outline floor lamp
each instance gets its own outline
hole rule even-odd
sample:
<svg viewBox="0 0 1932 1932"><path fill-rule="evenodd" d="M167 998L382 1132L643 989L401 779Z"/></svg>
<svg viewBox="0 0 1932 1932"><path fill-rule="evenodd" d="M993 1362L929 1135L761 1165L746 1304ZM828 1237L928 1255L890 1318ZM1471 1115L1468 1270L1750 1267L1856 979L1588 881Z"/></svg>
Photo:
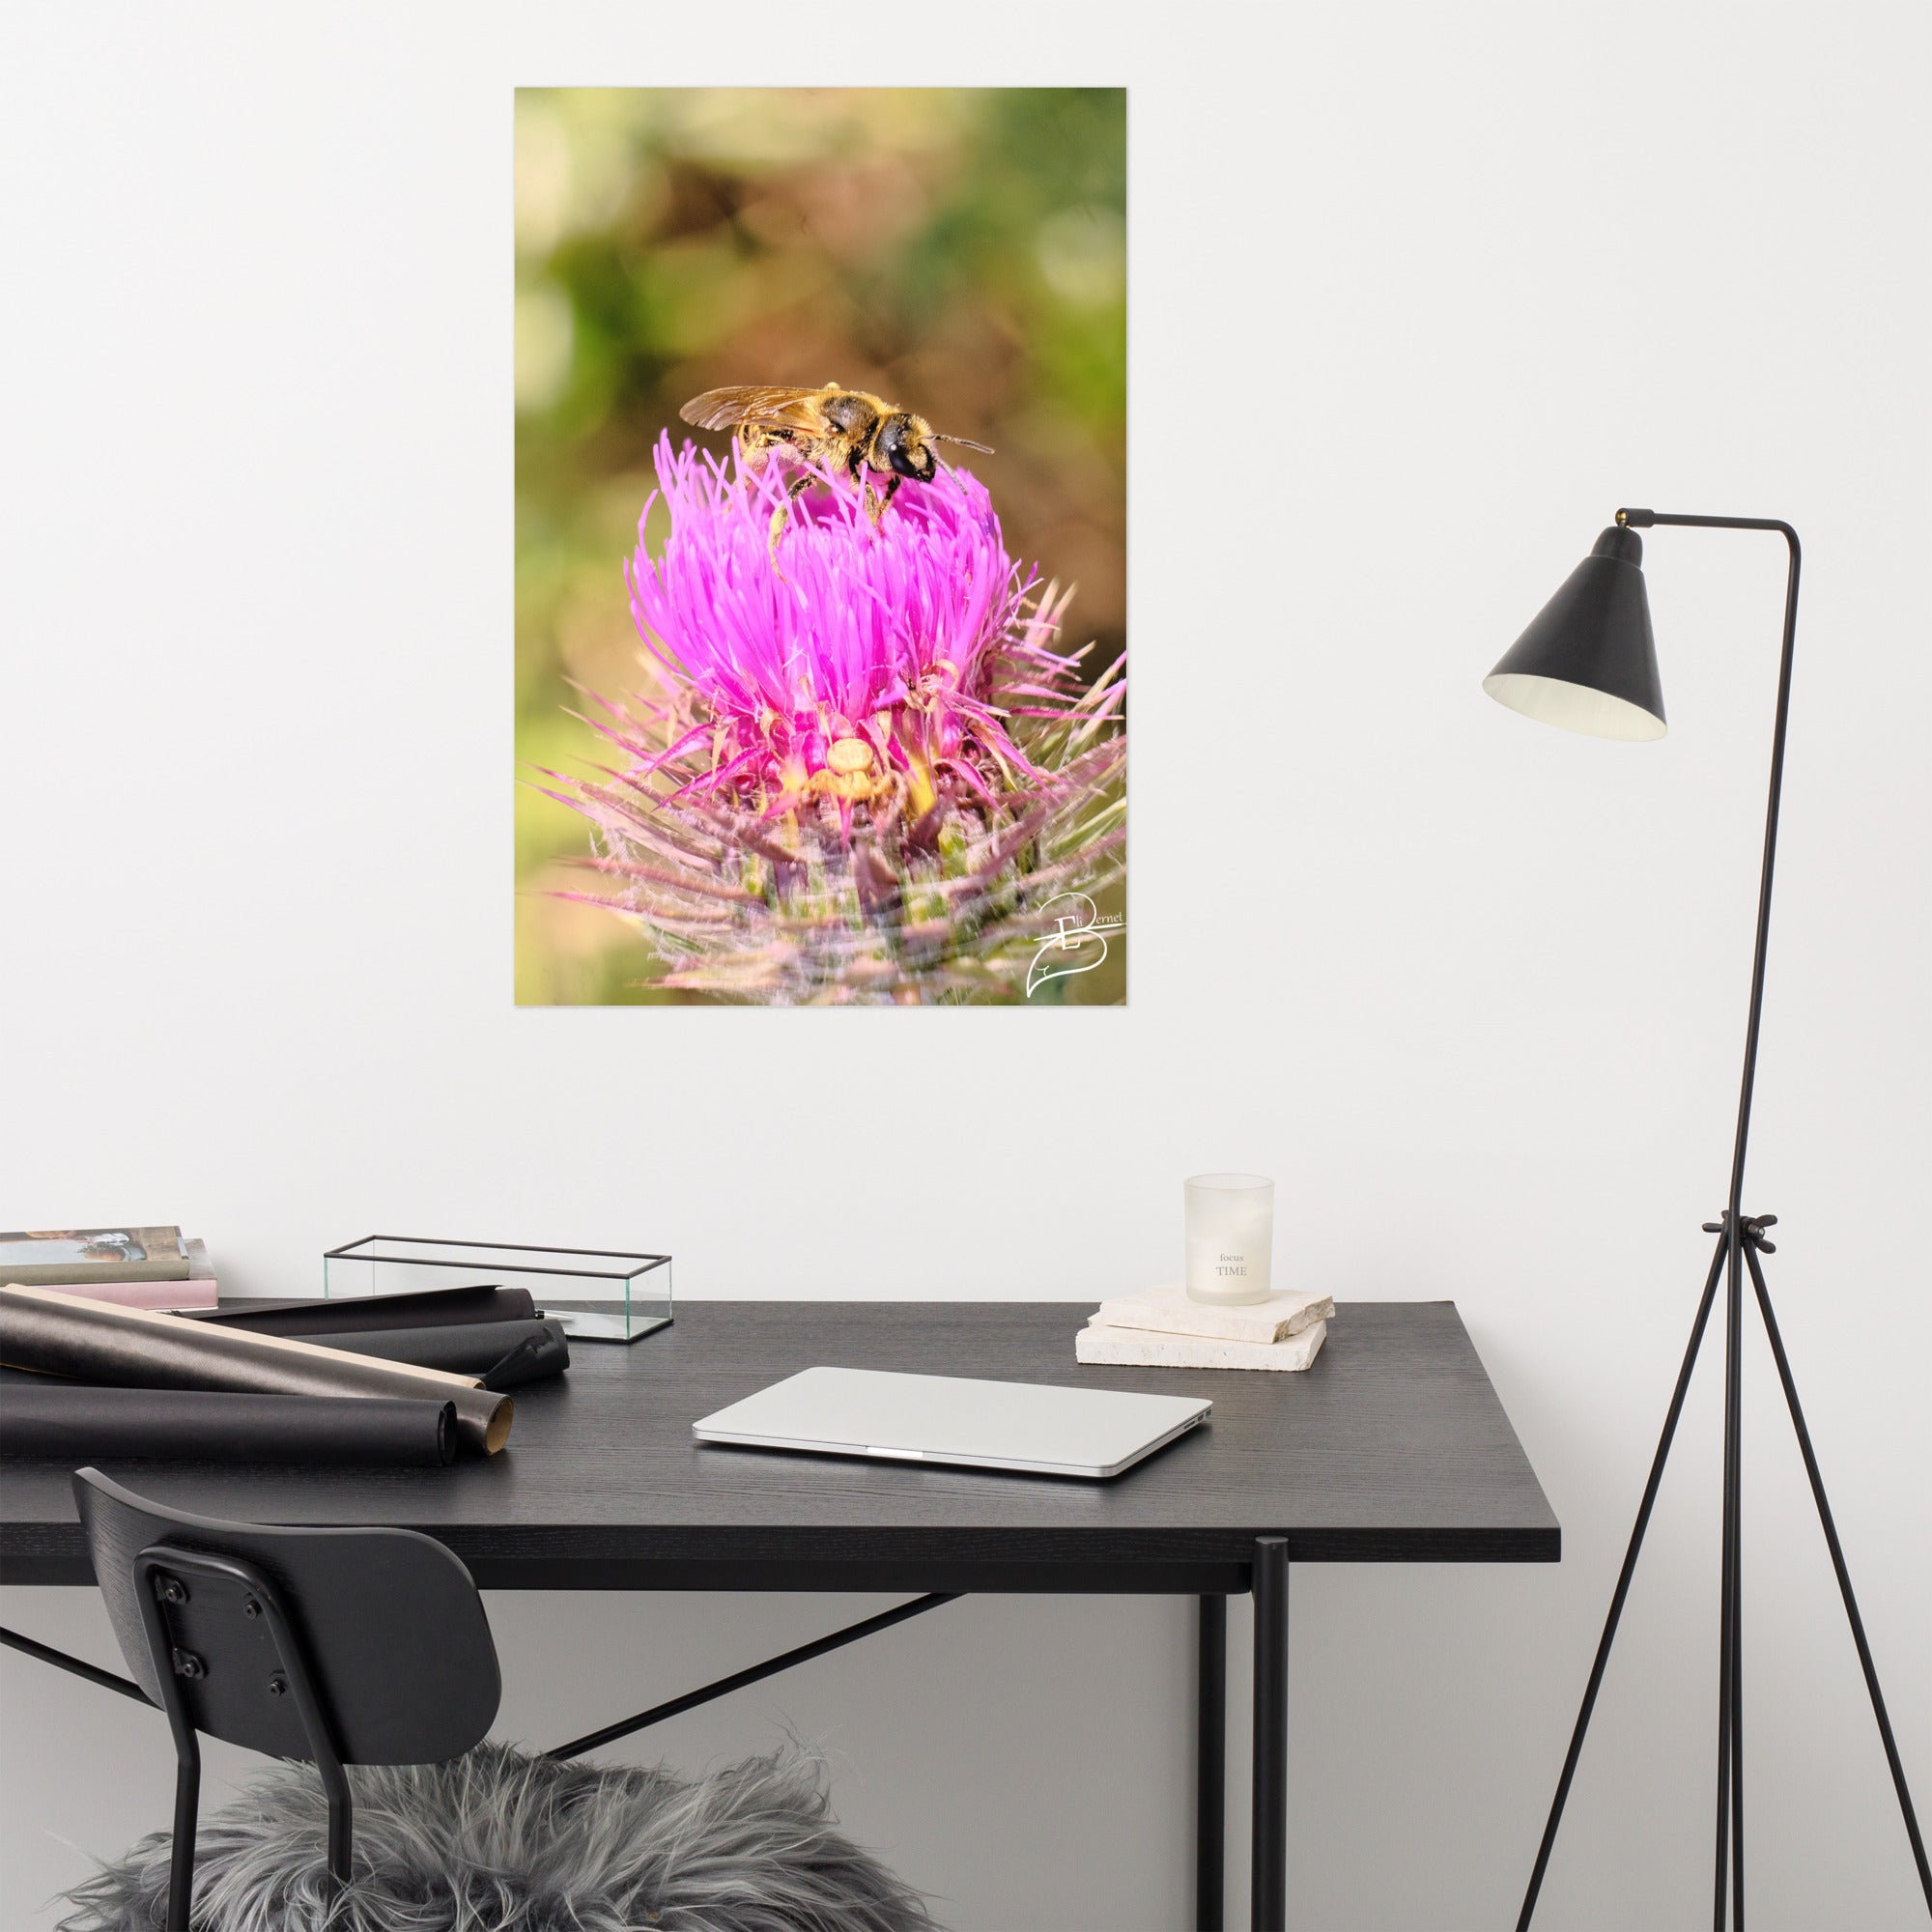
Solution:
<svg viewBox="0 0 1932 1932"><path fill-rule="evenodd" d="M1744 1067L1726 1208L1704 1227L1718 1241L1519 1918L1519 1932L1527 1932L1719 1281L1725 1281L1725 1394L1714 1928L1744 1927L1740 1530L1741 1358L1744 1277L1748 1273L1812 1490L1929 1911L1932 1907L1932 1875L1852 1585L1767 1288L1760 1256L1776 1251L1765 1234L1777 1217L1741 1208L1759 1033L1794 645L1801 554L1797 532L1777 520L1664 514L1621 508L1609 528L1485 680L1484 689L1501 703L1530 718L1585 734L1631 741L1662 738L1666 728L1637 529L1657 526L1776 531L1786 541L1789 561Z"/></svg>

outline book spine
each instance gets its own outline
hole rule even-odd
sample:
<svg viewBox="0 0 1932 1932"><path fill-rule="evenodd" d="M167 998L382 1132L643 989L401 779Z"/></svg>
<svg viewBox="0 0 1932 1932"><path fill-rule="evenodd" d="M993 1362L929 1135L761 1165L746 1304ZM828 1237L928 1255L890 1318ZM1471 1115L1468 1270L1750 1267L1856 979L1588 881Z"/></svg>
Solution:
<svg viewBox="0 0 1932 1932"><path fill-rule="evenodd" d="M74 1295L109 1306L164 1311L215 1308L218 1301L218 1283L210 1275L187 1280L156 1282L99 1282L92 1280L44 1284Z"/></svg>
<svg viewBox="0 0 1932 1932"><path fill-rule="evenodd" d="M185 1256L135 1262L89 1264L67 1263L8 1265L4 1271L7 1281L28 1286L66 1287L81 1282L157 1282L185 1280L190 1270Z"/></svg>

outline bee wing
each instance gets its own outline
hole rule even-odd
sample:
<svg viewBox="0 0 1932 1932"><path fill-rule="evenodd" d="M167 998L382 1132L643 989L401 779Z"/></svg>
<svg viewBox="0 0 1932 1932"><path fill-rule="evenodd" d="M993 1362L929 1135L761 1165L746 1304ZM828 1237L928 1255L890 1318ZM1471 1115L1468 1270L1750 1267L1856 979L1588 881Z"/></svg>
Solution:
<svg viewBox="0 0 1932 1932"><path fill-rule="evenodd" d="M817 407L818 390L780 385L732 385L710 390L687 402L678 412L684 421L707 430L720 431L743 425L806 432L821 431L824 423Z"/></svg>

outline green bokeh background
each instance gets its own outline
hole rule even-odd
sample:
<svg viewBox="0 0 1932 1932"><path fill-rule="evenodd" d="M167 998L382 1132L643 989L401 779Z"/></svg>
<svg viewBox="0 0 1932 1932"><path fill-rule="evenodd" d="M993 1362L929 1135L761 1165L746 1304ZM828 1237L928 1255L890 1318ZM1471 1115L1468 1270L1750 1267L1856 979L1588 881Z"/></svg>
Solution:
<svg viewBox="0 0 1932 1932"><path fill-rule="evenodd" d="M1064 641L1094 644L1086 666L1096 673L1125 646L1125 98L1123 90L520 90L516 125L517 747L523 765L586 774L604 760L573 684L610 694L647 686L620 571L653 483L650 453L690 396L724 383L841 384L872 390L998 452L964 458L991 490L1011 555L1078 587ZM587 824L520 782L516 819L517 997L520 1004L708 1003L652 986L652 955L617 916L549 896L582 881L563 861L590 849ZM1068 1003L1112 1004L1124 998L1124 949L1116 942L1106 967L1043 988Z"/></svg>

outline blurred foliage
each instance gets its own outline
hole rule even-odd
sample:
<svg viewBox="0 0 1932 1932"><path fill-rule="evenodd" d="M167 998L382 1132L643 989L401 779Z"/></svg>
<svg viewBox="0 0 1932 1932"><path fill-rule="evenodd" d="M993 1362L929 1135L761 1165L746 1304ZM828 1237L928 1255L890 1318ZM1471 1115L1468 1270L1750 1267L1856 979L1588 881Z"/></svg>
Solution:
<svg viewBox="0 0 1932 1932"><path fill-rule="evenodd" d="M582 775L603 762L573 686L612 693L645 683L620 569L653 483L650 451L691 396L724 383L840 384L870 389L999 454L968 459L991 490L1011 555L1078 587L1065 643L1095 642L1088 664L1096 672L1125 647L1125 95L1120 90L520 90L516 122L517 742L524 762ZM520 785L517 810L518 1001L530 1004L687 1001L649 985L652 956L613 915L546 896L573 880L558 860L588 849L582 818ZM1064 984L1067 999L1108 1004L1123 997L1123 962ZM726 439L697 436L723 455Z"/></svg>

